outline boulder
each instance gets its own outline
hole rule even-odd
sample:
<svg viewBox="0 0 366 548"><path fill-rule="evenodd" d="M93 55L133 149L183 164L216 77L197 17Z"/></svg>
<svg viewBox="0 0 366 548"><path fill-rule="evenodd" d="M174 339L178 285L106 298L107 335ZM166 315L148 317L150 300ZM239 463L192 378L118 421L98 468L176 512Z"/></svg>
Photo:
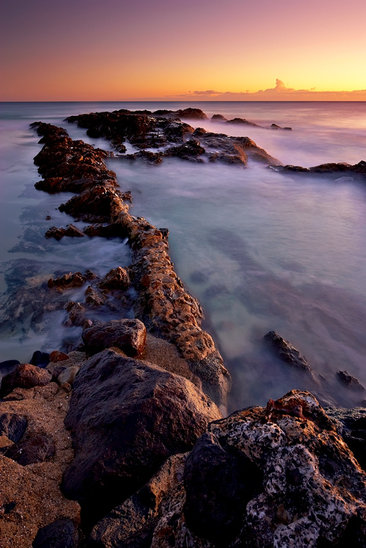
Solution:
<svg viewBox="0 0 366 548"><path fill-rule="evenodd" d="M255 407L236 412L224 419L212 422L186 459L183 480L177 480L162 498L159 508L154 510L155 518L149 546L153 548L182 548L188 546L203 548L246 546L250 548L308 546L312 548L349 546L363 548L366 535L366 476L338 432L339 424L327 416L313 395L308 392L294 390L275 402L270 401L267 407ZM101 546L119 546L102 542Z"/></svg>
<svg viewBox="0 0 366 548"><path fill-rule="evenodd" d="M84 330L82 337L88 354L94 354L107 348L115 346L124 351L127 355L132 357L139 356L144 352L146 341L146 327L139 319L122 319L120 320L113 320L104 323L100 322L93 326Z"/></svg>
<svg viewBox="0 0 366 548"><path fill-rule="evenodd" d="M50 360L49 354L47 352L43 352L38 350L33 353L33 354L29 362L31 364L35 365L39 367L46 367Z"/></svg>
<svg viewBox="0 0 366 548"><path fill-rule="evenodd" d="M219 418L220 414L215 404L186 379L145 362L125 357L112 350L106 350L90 358L80 370L75 380L66 425L71 431L75 449L75 459L65 473L63 487L67 496L78 499L84 507L86 519L93 523L115 505L122 502L143 485L158 469L169 456L189 450L203 432L210 421Z"/></svg>
<svg viewBox="0 0 366 548"><path fill-rule="evenodd" d="M69 355L63 352L55 350L50 353L50 362L61 362L69 359Z"/></svg>
<svg viewBox="0 0 366 548"><path fill-rule="evenodd" d="M55 288L61 290L61 291L67 289L76 287L80 287L86 282L86 277L80 272L74 273L70 272L58 278L52 278L48 280L48 288Z"/></svg>
<svg viewBox="0 0 366 548"><path fill-rule="evenodd" d="M46 370L31 364L20 364L16 370L4 377L2 381L1 392L3 393L8 393L16 387L27 388L31 388L35 386L43 386L52 381L52 375Z"/></svg>
<svg viewBox="0 0 366 548"><path fill-rule="evenodd" d="M214 114L213 116L212 114L211 120L218 121L226 121L227 119L226 117L220 114Z"/></svg>
<svg viewBox="0 0 366 548"><path fill-rule="evenodd" d="M52 458L55 453L55 444L53 439L48 432L39 430L35 432L26 433L19 442L11 446L5 453L6 457L11 459L23 466L31 464L43 462Z"/></svg>
<svg viewBox="0 0 366 548"><path fill-rule="evenodd" d="M177 115L182 119L188 118L189 119L207 119L207 116L201 109L189 107L187 108L176 111Z"/></svg>
<svg viewBox="0 0 366 548"><path fill-rule="evenodd" d="M59 519L39 529L31 547L34 548L76 548L79 544L79 537L78 528L72 520L68 519Z"/></svg>
<svg viewBox="0 0 366 548"><path fill-rule="evenodd" d="M66 228L51 227L45 234L46 239L47 238L53 238L59 241L60 240L65 236L72 237L84 237L85 235L83 232L74 225L73 224L69 224Z"/></svg>
<svg viewBox="0 0 366 548"><path fill-rule="evenodd" d="M23 436L27 428L28 422L26 416L13 413L2 413L0 416L0 435L4 435L8 437L12 442L17 443Z"/></svg>
<svg viewBox="0 0 366 548"><path fill-rule="evenodd" d="M365 392L365 388L364 387L359 381L356 377L353 376L345 370L343 371L339 370L337 373L337 377L340 382L349 389L356 392Z"/></svg>

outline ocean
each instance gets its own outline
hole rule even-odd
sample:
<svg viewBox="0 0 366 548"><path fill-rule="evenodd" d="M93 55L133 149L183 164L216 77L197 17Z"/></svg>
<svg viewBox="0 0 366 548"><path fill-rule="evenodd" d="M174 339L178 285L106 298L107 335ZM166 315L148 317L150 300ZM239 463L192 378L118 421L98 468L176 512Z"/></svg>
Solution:
<svg viewBox="0 0 366 548"><path fill-rule="evenodd" d="M179 275L188 289L202 304L206 317L205 326L212 334L233 377L232 408L264 403L292 388L306 388L306 382L272 359L263 345L263 335L274 329L303 353L315 371L327 379L336 399L347 406L353 403L352 393L347 399L335 379L337 370L346 370L366 385L366 282L366 183L342 176L330 179L314 175L281 174L257 164L249 164L247 168L215 164L195 164L171 158L158 166L110 159L109 166L116 172L122 191L131 190L133 197L132 214L144 216L156 226L169 228L170 251ZM75 241L46 240L43 235L50 225L64 226L73 220L56 208L67 196L50 196L34 189L34 183L40 178L32 160L40 149L37 135L28 127L31 122L41 120L65 127L71 136L105 148L111 147L104 139L89 139L83 130L64 122L64 117L74 114L123 108L136 110L166 108L174 110L191 106L200 108L209 115L222 114L228 118L242 117L266 127L242 127L209 120L188 121L191 125L231 135L247 136L285 164L309 166L327 162L358 162L366 159L366 103L281 103L275 102L117 103L0 103L0 288L1 292L0 341L0 361L15 358L27 362L35 349L51 351L78 334L63 325L64 311L58 310L38 315L34 312L42 299L36 288L57 272L91 269L101 275L118 264L128 264L129 252L125 242L98 239ZM271 123L292 127L292 131L268 130ZM71 297L76 300L82 295L74 292ZM34 297L30 302L29 293L34 287Z"/></svg>

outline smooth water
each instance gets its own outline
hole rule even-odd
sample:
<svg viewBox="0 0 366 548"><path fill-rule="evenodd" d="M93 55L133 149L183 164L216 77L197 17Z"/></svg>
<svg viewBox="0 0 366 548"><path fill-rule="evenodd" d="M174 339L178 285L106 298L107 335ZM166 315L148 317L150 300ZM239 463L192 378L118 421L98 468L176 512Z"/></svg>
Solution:
<svg viewBox="0 0 366 548"><path fill-rule="evenodd" d="M195 164L171 159L159 166L113 159L108 163L117 174L122 190L132 190L134 200L132 213L146 217L155 225L169 228L171 253L178 273L190 290L202 302L208 325L234 377L233 406L249 405L282 395L287 389L302 385L302 380L289 374L287 368L275 363L263 348L262 336L272 328L292 342L308 359L315 371L327 378L336 392L335 371L346 369L366 384L365 350L366 300L366 184L343 177L333 180L279 174L256 164L250 164L247 169L216 164ZM47 213L53 217L52 224L63 225L72 220L54 209L62 200L34 190L33 185L38 178L32 159L41 147L27 124L38 119L66 126L73 138L82 138L100 146L110 146L102 140L86 139L84 131L61 122L65 116L76 113L127 108L135 109L182 108L191 104L123 103L119 104L46 103L42 104L3 104L1 124L1 209L2 235L0 256L6 294L22 281L21 277L11 284L15 261L33 262L33 270L46 277L52 269L76 270L91 266L103 271L128 259L121 251L121 242L98 240L49 242L42 237L49 224L45 220ZM195 104L208 114L219 113L229 118L239 116L268 127L272 123L293 128L292 132L229 125L208 120L189 122L210 130L235 135L247 135L283 162L307 166L330 161L358 162L366 157L366 103L213 103ZM2 339L2 359L19 357L28 334L23 332L16 346L8 336ZM52 323L45 328L51 335L55 328Z"/></svg>

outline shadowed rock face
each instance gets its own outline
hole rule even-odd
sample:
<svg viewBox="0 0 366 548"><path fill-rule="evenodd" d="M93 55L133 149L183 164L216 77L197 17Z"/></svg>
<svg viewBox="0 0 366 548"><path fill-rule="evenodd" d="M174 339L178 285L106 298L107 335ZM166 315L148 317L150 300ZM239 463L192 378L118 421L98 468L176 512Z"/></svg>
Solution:
<svg viewBox="0 0 366 548"><path fill-rule="evenodd" d="M67 495L80 501L85 511L85 518L93 522L116 504L121 502L145 483L170 455L189 450L211 421L220 417L217 407L189 381L150 364L127 358L111 350L105 350L85 363L76 377L68 414L65 423L71 431L75 448L75 459L64 475L63 489Z"/></svg>
<svg viewBox="0 0 366 548"><path fill-rule="evenodd" d="M177 470L170 462L158 472L165 479L160 497L139 506L142 497L139 493L114 510L93 529L93 539L98 541L100 546L119 546L115 541L119 523L123 525L124 538L150 526L150 547L196 547L203 548L245 546L249 548L307 546L314 548L340 546L364 547L366 535L366 476L338 433L341 424L329 418L311 393L294 390L264 408L256 407L236 412L224 420L213 421L188 456L181 456ZM126 517L133 509L135 518L130 526ZM145 488L151 492L152 479Z"/></svg>
<svg viewBox="0 0 366 548"><path fill-rule="evenodd" d="M146 339L146 329L144 325L140 320L134 319L122 319L103 323L101 322L94 326L83 331L83 339L86 349L89 354L94 354L109 347L116 346L125 352L128 356L135 357L141 356L145 349Z"/></svg>

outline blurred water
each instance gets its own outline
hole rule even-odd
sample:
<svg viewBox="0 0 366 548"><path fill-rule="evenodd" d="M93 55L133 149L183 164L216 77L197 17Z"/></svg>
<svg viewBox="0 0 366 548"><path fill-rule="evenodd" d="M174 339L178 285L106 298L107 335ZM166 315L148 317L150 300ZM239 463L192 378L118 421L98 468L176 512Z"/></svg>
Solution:
<svg viewBox="0 0 366 548"><path fill-rule="evenodd" d="M253 164L246 169L234 166L192 164L175 160L165 161L160 167L111 159L108 165L116 171L122 190L132 190L134 201L132 213L146 217L156 225L169 227L171 253L179 274L192 293L202 302L207 318L207 325L213 334L234 377L233 407L263 402L270 397L280 396L286 389L307 384L271 359L263 348L262 337L269 329L275 329L303 352L316 370L328 378L334 391L338 389L333 377L338 369L346 369L366 384L365 352L366 298L365 274L366 270L366 184L341 177L334 181L317 177L285 176ZM3 272L14 259L32 260L41 258L49 266L56 263L58 269L74 264L79 269L93 258L95 270L117 261L121 249L120 242L90 240L83 243L44 241L43 234L49 225L44 219L47 214L53 216L52 224L64 225L71 220L54 209L61 201L59 196L50 197L32 189L38 177L32 161L39 148L36 137L27 127L29 122L39 119L66 126L73 138L85 138L84 131L61 122L65 116L83 112L130 108L134 109L183 108L190 105L181 103L169 104L114 104L50 103L46 104L3 105L2 129L0 147L3 158L1 166L1 208L2 234L0 255ZM292 132L237 126L209 120L190 122L210 130L235 135L248 135L271 154L286 163L309 165L331 161L357 162L365 158L366 132L366 105L362 103L195 103L209 114L220 113L229 118L240 116L267 127L272 123L294 127ZM13 350L8 350L3 340L4 359L14 357ZM103 140L87 139L98 146L108 146Z"/></svg>

